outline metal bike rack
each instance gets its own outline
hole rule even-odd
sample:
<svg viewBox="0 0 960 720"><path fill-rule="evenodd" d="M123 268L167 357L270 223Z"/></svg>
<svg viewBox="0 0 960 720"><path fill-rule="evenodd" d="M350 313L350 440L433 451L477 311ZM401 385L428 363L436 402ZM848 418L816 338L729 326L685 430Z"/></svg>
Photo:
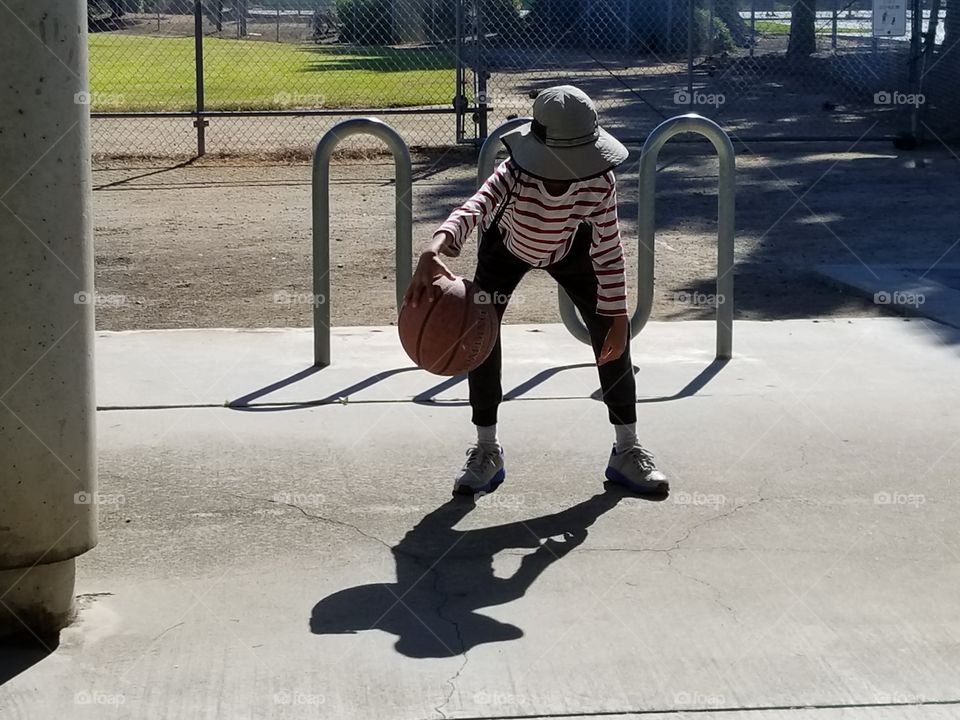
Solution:
<svg viewBox="0 0 960 720"><path fill-rule="evenodd" d="M704 136L713 144L719 159L718 212L718 267L716 300L717 340L716 357L730 359L732 352L734 230L735 198L735 154L731 141L724 131L713 121L694 113L668 119L655 128L644 143L640 164L638 226L638 275L637 306L630 320L631 337L637 337L647 322L652 310L654 293L655 231L655 195L656 161L662 146L673 136L683 133L694 133ZM530 118L518 118L505 123L492 132L481 148L478 171L478 185L493 172L500 138L507 132L527 122ZM561 287L559 291L559 309L564 325L573 336L582 342L590 344L589 332L579 316L573 302Z"/></svg>
<svg viewBox="0 0 960 720"><path fill-rule="evenodd" d="M669 139L681 133L694 133L704 136L712 143L719 161L718 196L718 266L716 286L716 358L728 359L732 356L733 314L735 183L735 151L727 134L713 120L694 114L686 114L668 119L657 126L644 143L640 164L638 222L639 255L638 260L638 301L636 310L631 319L632 336L636 336L645 325L651 313L654 295L655 232L655 197L656 163L660 150Z"/></svg>
<svg viewBox="0 0 960 720"><path fill-rule="evenodd" d="M398 310L412 276L412 168L409 149L398 133L386 123L374 118L354 118L336 123L318 142L314 153L312 174L313 272L313 295L314 367L326 367L330 365L330 248L329 244L330 206L329 192L330 162L333 151L344 138L359 134L371 135L383 141L391 152L395 162L396 274L396 300Z"/></svg>

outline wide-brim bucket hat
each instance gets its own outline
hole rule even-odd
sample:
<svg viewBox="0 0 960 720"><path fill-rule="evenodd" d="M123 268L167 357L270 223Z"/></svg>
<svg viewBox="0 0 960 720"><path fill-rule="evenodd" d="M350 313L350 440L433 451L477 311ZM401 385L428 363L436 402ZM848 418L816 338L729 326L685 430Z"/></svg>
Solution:
<svg viewBox="0 0 960 720"><path fill-rule="evenodd" d="M534 101L532 121L504 135L502 141L516 164L527 173L544 180L570 181L583 180L599 176L624 162L628 156L628 149L599 125L597 111L592 100L581 89L568 85L549 87L540 92Z"/></svg>

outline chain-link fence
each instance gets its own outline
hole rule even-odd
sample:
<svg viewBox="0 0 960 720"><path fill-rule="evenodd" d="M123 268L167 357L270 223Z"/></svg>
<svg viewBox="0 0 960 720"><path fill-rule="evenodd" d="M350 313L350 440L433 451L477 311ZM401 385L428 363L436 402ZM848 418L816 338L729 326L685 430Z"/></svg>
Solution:
<svg viewBox="0 0 960 720"><path fill-rule="evenodd" d="M960 0L918 0L905 9L899 0L797 0L790 5L772 0L279 0L92 0L89 4L91 98L95 153L109 155L192 155L198 152L279 154L309 150L320 133L345 115L375 115L389 120L412 145L436 146L476 140L509 116L528 114L532 99L541 88L561 82L576 83L597 99L605 124L625 139L641 140L660 119L691 110L714 118L741 139L850 139L903 135L903 143L922 135L956 136L957 72L960 61Z"/></svg>

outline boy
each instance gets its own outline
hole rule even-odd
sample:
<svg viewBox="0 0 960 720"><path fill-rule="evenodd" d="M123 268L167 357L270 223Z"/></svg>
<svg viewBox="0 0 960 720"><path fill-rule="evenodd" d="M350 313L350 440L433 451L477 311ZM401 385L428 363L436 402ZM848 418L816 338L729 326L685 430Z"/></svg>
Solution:
<svg viewBox="0 0 960 720"><path fill-rule="evenodd" d="M532 122L502 136L511 157L500 165L476 194L450 215L421 254L406 300L413 304L436 297L433 283L439 276L454 277L438 255L458 256L469 233L478 226L480 238L475 284L492 298L501 320L510 296L526 272L534 268L544 269L568 292L589 330L599 372L604 401L615 430L615 443L605 474L606 479L639 493L663 493L669 488L666 478L655 466L653 456L637 442L635 381L630 351L623 250L620 238L613 169L627 158L628 150L599 126L594 104L586 94L572 86L555 86L542 91L534 102ZM479 441L468 450L466 463L455 480L454 493L478 494L493 491L505 478L503 454L496 431L498 405L502 402L500 338L490 356L468 375L470 403Z"/></svg>

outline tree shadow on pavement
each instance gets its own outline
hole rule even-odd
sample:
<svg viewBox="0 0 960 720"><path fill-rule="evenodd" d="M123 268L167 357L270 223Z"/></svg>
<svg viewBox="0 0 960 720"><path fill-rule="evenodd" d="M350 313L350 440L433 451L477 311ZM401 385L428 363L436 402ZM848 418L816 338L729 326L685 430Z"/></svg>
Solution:
<svg viewBox="0 0 960 720"><path fill-rule="evenodd" d="M518 601L548 567L584 542L590 528L600 516L614 508L626 493L608 484L605 491L558 513L475 530L458 531L453 528L476 506L471 498L455 498L429 513L391 549L396 563L397 582L366 584L338 591L319 601L312 610L309 629L315 634L350 634L376 629L397 636L395 650L410 658L440 658L458 656L478 645L519 639L524 634L520 627L479 614L478 610ZM534 550L521 558L519 568L510 577L500 578L494 574L494 557L500 552L523 549ZM647 499L664 500L664 495Z"/></svg>

